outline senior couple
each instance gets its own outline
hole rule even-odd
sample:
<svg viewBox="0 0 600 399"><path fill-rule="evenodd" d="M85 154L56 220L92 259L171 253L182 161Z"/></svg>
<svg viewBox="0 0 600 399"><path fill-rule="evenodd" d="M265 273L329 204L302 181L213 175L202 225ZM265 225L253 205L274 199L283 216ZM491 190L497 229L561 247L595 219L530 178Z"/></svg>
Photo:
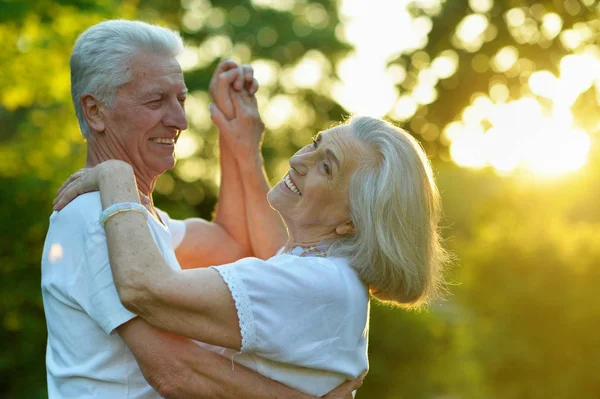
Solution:
<svg viewBox="0 0 600 399"><path fill-rule="evenodd" d="M369 295L407 307L419 306L437 296L445 254L438 235L439 200L429 162L418 144L409 134L381 120L358 116L322 133L291 157L289 171L271 190L265 177L260 150L263 129L254 95L258 87L250 68L227 61L219 64L211 82L211 118L219 130L221 178L219 203L213 223L199 219L175 220L153 206L152 191L157 178L175 165L174 149L179 133L187 127L184 106L187 89L176 57L182 50L182 41L176 32L134 21L107 21L91 27L78 38L71 56L72 95L81 130L87 140L88 156L85 168L71 176L60 189L54 205L42 261L42 288L48 328L47 369L49 398L198 398L347 398L359 387L367 365Z"/></svg>

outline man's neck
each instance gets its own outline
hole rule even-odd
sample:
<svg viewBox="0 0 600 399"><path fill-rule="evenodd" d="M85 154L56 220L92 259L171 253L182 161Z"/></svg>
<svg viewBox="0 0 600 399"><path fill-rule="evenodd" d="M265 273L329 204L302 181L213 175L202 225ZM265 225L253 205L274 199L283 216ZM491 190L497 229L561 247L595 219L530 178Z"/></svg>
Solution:
<svg viewBox="0 0 600 399"><path fill-rule="evenodd" d="M91 168L105 161L113 159L121 160L130 164L133 168L137 187L143 204L153 209L152 193L158 176L153 178L149 178L143 174L133 165L127 161L127 157L123 154L113 154L106 150L100 145L92 145L88 138L88 146L87 157L85 167L87 168Z"/></svg>

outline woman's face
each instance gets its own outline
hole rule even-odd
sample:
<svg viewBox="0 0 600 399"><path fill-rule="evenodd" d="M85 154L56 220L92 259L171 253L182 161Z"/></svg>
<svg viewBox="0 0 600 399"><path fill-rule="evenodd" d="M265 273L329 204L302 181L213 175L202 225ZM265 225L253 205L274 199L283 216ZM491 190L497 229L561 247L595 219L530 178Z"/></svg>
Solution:
<svg viewBox="0 0 600 399"><path fill-rule="evenodd" d="M333 233L346 234L353 232L339 226L349 225L349 184L352 174L360 164L374 159L374 152L363 143L356 139L349 126L342 125L320 133L313 142L299 150L290 160L290 170L279 183L275 185L268 195L270 205L281 214L292 234L297 231L310 232L324 238Z"/></svg>

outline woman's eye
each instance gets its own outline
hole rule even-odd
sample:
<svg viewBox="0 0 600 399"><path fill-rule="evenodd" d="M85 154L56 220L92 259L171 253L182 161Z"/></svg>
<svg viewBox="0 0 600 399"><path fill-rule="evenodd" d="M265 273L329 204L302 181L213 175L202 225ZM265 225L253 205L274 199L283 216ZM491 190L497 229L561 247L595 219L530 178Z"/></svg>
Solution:
<svg viewBox="0 0 600 399"><path fill-rule="evenodd" d="M331 175L331 171L329 165L325 163L323 165L325 172L327 175Z"/></svg>

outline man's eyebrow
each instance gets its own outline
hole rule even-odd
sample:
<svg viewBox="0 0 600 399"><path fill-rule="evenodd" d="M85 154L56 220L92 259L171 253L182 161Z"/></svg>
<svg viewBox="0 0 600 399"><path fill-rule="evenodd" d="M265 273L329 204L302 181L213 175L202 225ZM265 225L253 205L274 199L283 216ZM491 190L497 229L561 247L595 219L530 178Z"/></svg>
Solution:
<svg viewBox="0 0 600 399"><path fill-rule="evenodd" d="M155 89L148 92L149 95L155 94L160 95L165 95L169 93L163 89ZM188 92L188 88L184 88L178 93L181 94L187 94Z"/></svg>

